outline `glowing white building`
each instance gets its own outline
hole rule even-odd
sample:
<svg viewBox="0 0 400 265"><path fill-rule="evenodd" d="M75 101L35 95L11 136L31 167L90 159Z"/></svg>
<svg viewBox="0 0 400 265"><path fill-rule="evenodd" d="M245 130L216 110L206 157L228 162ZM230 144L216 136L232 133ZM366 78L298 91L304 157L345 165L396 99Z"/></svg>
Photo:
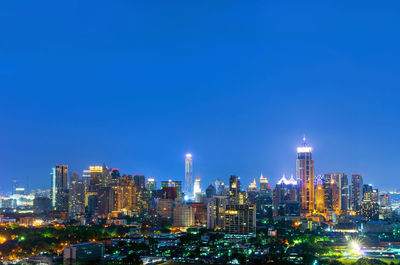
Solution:
<svg viewBox="0 0 400 265"><path fill-rule="evenodd" d="M189 152L187 155L186 153L185 166L185 187L184 191L187 196L194 195L193 184L193 167L192 156Z"/></svg>

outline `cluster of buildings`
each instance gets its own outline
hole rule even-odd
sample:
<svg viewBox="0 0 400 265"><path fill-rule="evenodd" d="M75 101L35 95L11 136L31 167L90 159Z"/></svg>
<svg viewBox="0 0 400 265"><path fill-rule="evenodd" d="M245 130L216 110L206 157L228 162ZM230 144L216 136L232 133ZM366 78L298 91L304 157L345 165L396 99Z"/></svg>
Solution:
<svg viewBox="0 0 400 265"><path fill-rule="evenodd" d="M306 220L335 223L346 218L364 221L376 221L390 218L392 210L389 204L389 195L380 193L376 188L364 183L361 175L353 174L349 177L344 173L330 173L315 175L311 148L303 138L303 145L297 148L296 176L282 177L273 188L269 185L268 179L261 175L258 181L254 180L246 188L242 186L239 176L231 175L227 184L218 179L212 183L205 189L201 189L200 178L193 178L193 162L191 154L187 154L185 160L185 175L184 182L176 180L161 181L159 188L154 178L146 178L142 175L131 175L121 174L117 168L110 168L105 165L97 165L91 166L81 174L70 172L68 165L56 165L51 172L51 188L49 193L34 197L29 205L36 215L64 220L75 220L81 224L90 224L105 220L109 224L125 224L134 217L140 217L141 225L147 227L160 227L167 224L180 229L189 227L200 226L222 231L229 235L250 236L256 233L256 219L283 219L298 222ZM12 208L17 202L10 198L0 199L0 204Z"/></svg>

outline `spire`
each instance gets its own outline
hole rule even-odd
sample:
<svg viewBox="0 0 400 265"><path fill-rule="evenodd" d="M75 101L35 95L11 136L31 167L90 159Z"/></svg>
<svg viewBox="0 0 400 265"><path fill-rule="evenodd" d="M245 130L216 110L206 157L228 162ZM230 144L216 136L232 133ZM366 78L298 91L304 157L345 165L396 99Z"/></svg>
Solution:
<svg viewBox="0 0 400 265"><path fill-rule="evenodd" d="M285 174L283 174L282 178L279 180L277 184L279 185L283 183L286 185L288 181L286 178Z"/></svg>
<svg viewBox="0 0 400 265"><path fill-rule="evenodd" d="M307 145L306 139L306 135L304 134L302 141L303 139L303 146L306 147Z"/></svg>
<svg viewBox="0 0 400 265"><path fill-rule="evenodd" d="M260 183L268 183L268 179L263 177L263 176L262 172L260 178Z"/></svg>

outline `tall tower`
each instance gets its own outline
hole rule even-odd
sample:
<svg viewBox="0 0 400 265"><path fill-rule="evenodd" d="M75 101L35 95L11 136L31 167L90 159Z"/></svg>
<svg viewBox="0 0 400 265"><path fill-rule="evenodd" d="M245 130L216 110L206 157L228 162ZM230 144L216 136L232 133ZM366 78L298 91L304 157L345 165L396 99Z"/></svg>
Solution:
<svg viewBox="0 0 400 265"><path fill-rule="evenodd" d="M362 191L363 183L363 179L361 175L359 174L352 174L351 185L351 207L353 211L359 211L360 209L361 203L363 196Z"/></svg>
<svg viewBox="0 0 400 265"><path fill-rule="evenodd" d="M187 155L186 153L185 166L185 194L188 195L193 195L193 184L194 186L193 179L193 169L192 156L189 152Z"/></svg>
<svg viewBox="0 0 400 265"><path fill-rule="evenodd" d="M57 211L69 212L68 211L68 166L66 165L56 165L55 174L56 172L55 181L56 194L55 198L56 202L55 205Z"/></svg>
<svg viewBox="0 0 400 265"><path fill-rule="evenodd" d="M314 208L314 162L312 158L312 148L306 144L306 138L304 137L302 146L297 148L297 157L296 166L297 178L300 183L299 187L300 195L300 209L303 214L309 214L313 212Z"/></svg>
<svg viewBox="0 0 400 265"><path fill-rule="evenodd" d="M56 206L57 185L56 187L56 168L52 168L50 175L51 177L51 184L50 195L51 205L54 210Z"/></svg>

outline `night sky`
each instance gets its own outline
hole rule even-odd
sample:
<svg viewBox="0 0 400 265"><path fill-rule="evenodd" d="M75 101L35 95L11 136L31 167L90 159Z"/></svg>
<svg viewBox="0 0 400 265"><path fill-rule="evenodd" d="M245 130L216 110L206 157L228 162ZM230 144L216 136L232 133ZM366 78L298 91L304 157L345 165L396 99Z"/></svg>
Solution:
<svg viewBox="0 0 400 265"><path fill-rule="evenodd" d="M399 188L400 136L400 28L400 1L184 1L82 1L71 1L1 1L0 6L0 193L9 190L13 178L25 185L28 176L30 188L50 187L50 170L56 163L66 163L75 171L81 172L90 165L104 163L125 173L156 177L158 183L169 178L184 180L184 153L192 152L195 176L201 177L204 189L215 177L227 181L231 173L240 176L245 186L262 172L274 185L282 173L295 174L296 149L305 133L312 148L316 174L331 172L362 173L365 181L381 188Z"/></svg>

